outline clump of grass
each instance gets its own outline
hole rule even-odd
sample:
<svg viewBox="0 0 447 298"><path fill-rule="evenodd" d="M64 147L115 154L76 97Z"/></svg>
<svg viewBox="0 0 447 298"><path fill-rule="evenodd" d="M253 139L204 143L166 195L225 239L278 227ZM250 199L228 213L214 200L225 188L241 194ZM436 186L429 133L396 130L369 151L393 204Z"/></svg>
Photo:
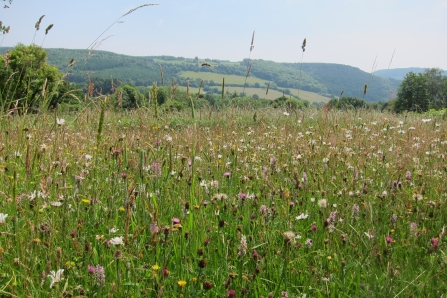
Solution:
<svg viewBox="0 0 447 298"><path fill-rule="evenodd" d="M0 164L0 192L6 198L0 202L0 256L3 266L9 266L1 282L3 291L16 296L90 296L111 293L116 296L142 297L181 293L185 296L220 296L241 294L257 296L325 296L340 295L360 297L374 294L383 297L412 294L434 296L447 290L444 280L445 213L443 157L445 121L441 117L408 114L404 122L401 115L362 110L361 120L357 112L307 109L298 120L273 107L257 110L263 116L254 122L255 115L245 108L221 108L212 119L202 120L198 118L174 129L170 124L180 119L190 119L185 113L167 114L162 128L151 110L142 108L135 111L103 109L102 116L94 106L76 116L42 114L0 119L2 146ZM101 126L101 144L93 137Z"/></svg>
<svg viewBox="0 0 447 298"><path fill-rule="evenodd" d="M249 76L252 65L251 60L251 53L254 48L254 41L255 31L253 31L251 42L250 48L249 57L247 68L247 70L244 83L243 93L245 93L246 82L248 77Z"/></svg>
<svg viewBox="0 0 447 298"><path fill-rule="evenodd" d="M54 24L50 24L50 26L49 24L45 30L45 35L41 45L42 48L46 37L51 29L53 28Z"/></svg>
<svg viewBox="0 0 447 298"><path fill-rule="evenodd" d="M42 21L45 16L46 15L42 15L36 23L35 26L35 30L36 28L35 32L32 42L33 43L34 43L37 32L40 28L41 21Z"/></svg>
<svg viewBox="0 0 447 298"><path fill-rule="evenodd" d="M307 43L307 39L305 37L304 39L301 47L302 49L302 55L300 63L300 78L298 86L298 99L300 98L299 95L299 93L302 81L302 64L303 58Z"/></svg>

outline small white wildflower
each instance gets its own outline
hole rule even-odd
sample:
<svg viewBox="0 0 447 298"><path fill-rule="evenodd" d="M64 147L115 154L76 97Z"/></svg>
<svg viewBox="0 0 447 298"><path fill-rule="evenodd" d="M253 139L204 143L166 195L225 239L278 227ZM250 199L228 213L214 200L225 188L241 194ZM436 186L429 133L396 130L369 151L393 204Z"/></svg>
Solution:
<svg viewBox="0 0 447 298"><path fill-rule="evenodd" d="M313 245L313 240L311 239L307 239L305 242L306 245L310 247Z"/></svg>
<svg viewBox="0 0 447 298"><path fill-rule="evenodd" d="M315 198L312 198L310 199L313 204L315 202Z"/></svg>
<svg viewBox="0 0 447 298"><path fill-rule="evenodd" d="M431 121L433 119L422 119L423 124L424 123L427 123Z"/></svg>
<svg viewBox="0 0 447 298"><path fill-rule="evenodd" d="M320 199L317 204L318 204L318 206L322 208L326 208L327 206L327 200L325 199Z"/></svg>
<svg viewBox="0 0 447 298"><path fill-rule="evenodd" d="M300 213L300 215L296 217L296 221L297 220L307 219L309 215L307 214L302 213L301 215Z"/></svg>
<svg viewBox="0 0 447 298"><path fill-rule="evenodd" d="M118 237L115 237L109 240L109 243L114 246L120 245L124 245L123 238L122 236Z"/></svg>
<svg viewBox="0 0 447 298"><path fill-rule="evenodd" d="M367 231L369 232L364 232L364 233L369 239L373 239L374 237L374 236L371 232Z"/></svg>
<svg viewBox="0 0 447 298"><path fill-rule="evenodd" d="M92 158L92 156L87 154L85 156L86 160L91 160Z"/></svg>
<svg viewBox="0 0 447 298"><path fill-rule="evenodd" d="M55 201L54 202L50 202L50 205L55 207L59 207L63 204L61 202Z"/></svg>
<svg viewBox="0 0 447 298"><path fill-rule="evenodd" d="M6 219L8 216L8 214L6 214L0 213L0 224L4 224Z"/></svg>
<svg viewBox="0 0 447 298"><path fill-rule="evenodd" d="M63 280L62 275L64 271L64 269L60 269L56 271L58 272L52 271L51 270L48 276L51 280L50 288L52 288L55 282L56 283L57 283Z"/></svg>
<svg viewBox="0 0 447 298"><path fill-rule="evenodd" d="M56 118L56 123L59 125L64 125L65 124L65 120L61 118Z"/></svg>
<svg viewBox="0 0 447 298"><path fill-rule="evenodd" d="M109 231L110 234L112 234L116 233L119 229L113 228L112 227Z"/></svg>
<svg viewBox="0 0 447 298"><path fill-rule="evenodd" d="M283 115L288 116L290 115L286 110L283 114Z"/></svg>

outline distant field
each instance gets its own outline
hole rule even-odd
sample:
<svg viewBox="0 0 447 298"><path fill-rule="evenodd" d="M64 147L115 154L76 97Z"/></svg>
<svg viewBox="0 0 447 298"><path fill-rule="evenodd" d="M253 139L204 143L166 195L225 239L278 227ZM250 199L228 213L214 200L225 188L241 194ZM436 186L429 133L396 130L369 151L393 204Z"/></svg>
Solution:
<svg viewBox="0 0 447 298"><path fill-rule="evenodd" d="M331 98L320 95L317 93L301 90L299 92L299 97L303 99L307 100L310 102L327 102L332 99ZM290 88L286 88L289 89L292 95L298 96L298 89Z"/></svg>
<svg viewBox="0 0 447 298"><path fill-rule="evenodd" d="M270 89L266 96L266 88L246 88L245 93L249 96L256 94L261 98L264 98L272 100L282 96L284 94L280 91ZM307 100L312 103L313 102L319 103L320 102L329 102L330 98L319 95L315 93L300 90L300 98ZM235 90L238 94L243 91L243 87L233 87L229 86L224 89L232 94ZM198 88L194 88L190 87L190 93L197 93ZM292 91L292 95L297 95L297 89L288 89ZM187 89L183 85L178 88ZM214 86L221 90L221 86ZM203 93L203 89L201 92Z"/></svg>
<svg viewBox="0 0 447 298"><path fill-rule="evenodd" d="M265 88L245 88L245 93L250 96L257 94L261 98L271 99L272 100L282 96L284 94L280 91L276 90L269 90L267 95L265 94L266 90ZM327 102L331 99L315 93L301 90L299 94L300 98L307 100L312 103L313 102L319 103L320 102ZM239 93L243 91L243 87L228 87L229 89L228 91L231 93L235 91ZM297 89L288 89L292 91L292 95L298 96ZM286 93L285 95L287 98L288 96Z"/></svg>
<svg viewBox="0 0 447 298"><path fill-rule="evenodd" d="M208 81L212 80L218 83L222 82L222 78L225 77L225 84L244 84L245 80L245 76L231 75L226 75L209 72L200 72L186 71L179 74L181 77L195 79L200 78L198 79L208 80ZM264 86L264 83L268 83L268 81L257 78L251 77L247 77L247 83L253 84L258 83L262 86Z"/></svg>

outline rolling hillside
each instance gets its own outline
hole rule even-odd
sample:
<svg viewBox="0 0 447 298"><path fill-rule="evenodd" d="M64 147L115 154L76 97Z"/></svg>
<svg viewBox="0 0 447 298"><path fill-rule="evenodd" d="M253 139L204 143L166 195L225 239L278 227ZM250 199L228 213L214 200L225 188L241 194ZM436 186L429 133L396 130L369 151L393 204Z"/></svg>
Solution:
<svg viewBox="0 0 447 298"><path fill-rule="evenodd" d="M46 49L48 54L48 62L58 67L60 71L69 74L69 80L85 86L88 81L87 74L97 86L106 81L114 80L114 84L121 82L133 83L137 86L150 86L153 82L170 84L172 79L181 86L186 86L188 80L191 87L198 87L203 79L203 91L210 92L221 86L222 78L226 79L225 86L243 87L248 65L252 63L249 76L247 80L246 88L258 88L260 92L253 92L261 96L265 93L266 85L270 82L270 89L289 95L296 96L299 92L292 92L293 89L301 89L300 98L313 101L317 98L326 101L339 95L343 89L345 96L363 97L363 86L368 83L368 91L364 99L371 102L378 101L386 101L393 98L400 83L399 80L383 78L376 75L375 76L350 66L337 64L317 63L279 63L271 61L257 60L234 62L210 59L195 59L167 56L156 56L138 57L122 55L104 51L95 51L67 49ZM71 69L66 68L72 57L77 61ZM8 48L1 48L0 52L5 53ZM212 66L201 66L205 62Z"/></svg>

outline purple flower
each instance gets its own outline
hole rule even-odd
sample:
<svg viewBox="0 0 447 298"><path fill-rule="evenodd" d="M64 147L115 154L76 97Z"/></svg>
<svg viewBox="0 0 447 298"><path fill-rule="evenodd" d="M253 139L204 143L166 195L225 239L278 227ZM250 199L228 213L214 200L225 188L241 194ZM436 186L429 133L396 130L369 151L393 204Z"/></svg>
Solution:
<svg viewBox="0 0 447 298"><path fill-rule="evenodd" d="M92 265L89 264L88 267L88 273L90 274L94 274L96 271L96 267Z"/></svg>
<svg viewBox="0 0 447 298"><path fill-rule="evenodd" d="M412 236L416 236L417 232L417 224L414 222L413 221L410 225L410 233Z"/></svg>
<svg viewBox="0 0 447 298"><path fill-rule="evenodd" d="M229 178L231 174L231 172L225 172L224 175L224 177Z"/></svg>
<svg viewBox="0 0 447 298"><path fill-rule="evenodd" d="M316 225L312 225L311 228L312 232L313 231L317 230L317 226Z"/></svg>
<svg viewBox="0 0 447 298"><path fill-rule="evenodd" d="M303 181L306 185L308 182L308 176L306 172L303 172Z"/></svg>
<svg viewBox="0 0 447 298"><path fill-rule="evenodd" d="M352 211L354 216L358 216L360 208L359 205L355 204L353 205L353 209Z"/></svg>
<svg viewBox="0 0 447 298"><path fill-rule="evenodd" d="M229 290L227 293L227 297L230 298L235 298L236 296L235 297L236 293L235 290Z"/></svg>
<svg viewBox="0 0 447 298"><path fill-rule="evenodd" d="M331 212L328 219L328 222L332 223L336 221L336 213L338 212L334 211L336 212Z"/></svg>
<svg viewBox="0 0 447 298"><path fill-rule="evenodd" d="M392 214L391 219L392 222L396 222L398 217L397 214Z"/></svg>
<svg viewBox="0 0 447 298"><path fill-rule="evenodd" d="M412 175L410 171L408 171L406 172L406 176L405 176L407 181L410 181L412 179Z"/></svg>
<svg viewBox="0 0 447 298"><path fill-rule="evenodd" d="M260 208L260 213L262 214L266 214L267 212L267 206L266 205L262 205Z"/></svg>
<svg viewBox="0 0 447 298"><path fill-rule="evenodd" d="M155 234L159 232L160 230L160 229L157 222L152 222L150 225L150 230L151 234Z"/></svg>
<svg viewBox="0 0 447 298"><path fill-rule="evenodd" d="M386 236L386 242L388 243L392 243L394 241L393 238L389 237L391 236Z"/></svg>
<svg viewBox="0 0 447 298"><path fill-rule="evenodd" d="M175 224L179 224L181 222L179 218L172 218L172 223Z"/></svg>
<svg viewBox="0 0 447 298"><path fill-rule="evenodd" d="M209 203L208 201L204 201L203 204L205 208Z"/></svg>
<svg viewBox="0 0 447 298"><path fill-rule="evenodd" d="M156 177L160 177L162 173L162 170L159 164L155 161L153 163L152 161L151 168L152 172Z"/></svg>
<svg viewBox="0 0 447 298"><path fill-rule="evenodd" d="M431 238L431 239L430 241L434 249L437 249L439 247L439 243L437 239L435 238Z"/></svg>
<svg viewBox="0 0 447 298"><path fill-rule="evenodd" d="M96 267L96 275L97 283L100 284L104 284L105 282L105 275L104 268L100 265L98 264Z"/></svg>
<svg viewBox="0 0 447 298"><path fill-rule="evenodd" d="M124 179L128 178L127 177L127 175L124 171L122 174L121 172L121 177Z"/></svg>
<svg viewBox="0 0 447 298"><path fill-rule="evenodd" d="M245 199L247 196L247 194L243 193L239 193L239 195L238 195L240 199Z"/></svg>
<svg viewBox="0 0 447 298"><path fill-rule="evenodd" d="M288 297L288 292L284 292L284 290L281 294L281 298L288 298L289 296Z"/></svg>

